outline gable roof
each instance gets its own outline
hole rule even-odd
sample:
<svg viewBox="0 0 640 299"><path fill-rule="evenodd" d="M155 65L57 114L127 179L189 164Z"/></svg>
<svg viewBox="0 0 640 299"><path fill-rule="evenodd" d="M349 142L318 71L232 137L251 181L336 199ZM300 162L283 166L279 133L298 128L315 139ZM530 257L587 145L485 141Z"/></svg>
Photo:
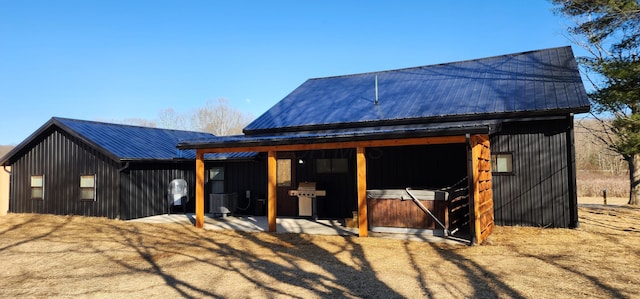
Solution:
<svg viewBox="0 0 640 299"><path fill-rule="evenodd" d="M323 78L309 79L278 103L247 126L244 130L246 135L316 129L349 128L366 126L421 123L433 121L449 121L588 112L590 106L571 47L561 47L459 62L369 73ZM376 104L375 77L378 81L378 103Z"/></svg>
<svg viewBox="0 0 640 299"><path fill-rule="evenodd" d="M53 128L58 128L77 138L116 161L129 160L154 160L191 159L195 158L195 152L191 150L180 150L175 147L181 140L202 138L215 139L215 135L209 133L164 129L80 120L54 117L28 137L0 160L0 164L5 165L11 164L17 158L17 154L39 140L39 136L48 132ZM249 157L254 153L231 153L224 155L208 155L207 158L214 159L223 159Z"/></svg>
<svg viewBox="0 0 640 299"><path fill-rule="evenodd" d="M120 159L125 159L129 160L138 159L166 159L183 158L183 154L177 151L175 147L180 140L194 138L215 137L213 134L207 133L166 129L127 125L108 123L61 118L53 118L54 122L71 130L90 143L93 143L111 153Z"/></svg>

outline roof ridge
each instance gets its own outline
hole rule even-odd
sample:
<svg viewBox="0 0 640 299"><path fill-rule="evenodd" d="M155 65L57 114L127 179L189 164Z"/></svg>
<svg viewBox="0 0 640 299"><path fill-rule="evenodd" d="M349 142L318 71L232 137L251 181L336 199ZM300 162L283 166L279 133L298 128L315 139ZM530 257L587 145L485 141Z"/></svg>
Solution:
<svg viewBox="0 0 640 299"><path fill-rule="evenodd" d="M310 80L321 80L335 78L340 78L361 76L388 73L427 68L458 64L471 62L491 60L500 58L517 56L531 54L531 53L547 51L566 48L571 48L571 46L563 46L555 47L533 50L518 52L479 58L463 60L441 63L418 66L402 68L368 72L348 74L344 75L339 75L323 77L318 77L307 79Z"/></svg>

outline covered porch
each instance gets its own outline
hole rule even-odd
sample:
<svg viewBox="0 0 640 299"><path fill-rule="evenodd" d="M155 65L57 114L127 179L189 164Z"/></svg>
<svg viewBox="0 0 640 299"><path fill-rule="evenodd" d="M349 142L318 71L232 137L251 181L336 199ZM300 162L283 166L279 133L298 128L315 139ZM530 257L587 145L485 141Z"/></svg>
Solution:
<svg viewBox="0 0 640 299"><path fill-rule="evenodd" d="M343 149L355 149L355 178L357 194L357 236L366 237L370 234L368 218L367 200L367 148L384 147L398 147L418 145L465 144L467 149L467 174L469 187L468 206L468 227L470 234L470 243L479 244L489 235L493 228L493 210L491 186L489 139L488 134L462 134L442 136L430 132L411 132L414 134L377 134L373 135L364 133L308 135L258 137L239 136L215 140L181 143L178 148L196 149L196 169L195 226L202 229L205 225L205 191L204 186L205 178L204 155L210 153L241 152L267 152L267 203L266 232L276 232L283 228L278 224L277 167L276 159L279 152L286 152Z"/></svg>

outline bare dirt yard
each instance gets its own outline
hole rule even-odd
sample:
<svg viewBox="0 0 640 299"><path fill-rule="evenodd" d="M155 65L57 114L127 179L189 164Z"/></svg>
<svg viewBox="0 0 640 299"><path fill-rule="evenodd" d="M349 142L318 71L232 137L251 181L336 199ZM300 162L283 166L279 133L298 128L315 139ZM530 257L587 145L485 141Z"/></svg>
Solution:
<svg viewBox="0 0 640 299"><path fill-rule="evenodd" d="M0 297L88 297L167 298L182 297L259 298L295 297L302 298L629 298L640 298L640 208L623 205L582 205L579 212L581 225L579 229L550 229L515 227L497 227L487 243L479 247L392 239L200 230L189 225L136 223L93 218L22 214L11 214L0 217Z"/></svg>

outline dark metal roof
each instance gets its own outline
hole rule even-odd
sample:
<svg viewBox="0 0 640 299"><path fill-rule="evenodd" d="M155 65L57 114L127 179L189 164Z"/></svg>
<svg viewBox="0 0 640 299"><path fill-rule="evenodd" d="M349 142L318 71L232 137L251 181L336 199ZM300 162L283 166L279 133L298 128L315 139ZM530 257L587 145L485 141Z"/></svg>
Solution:
<svg viewBox="0 0 640 299"><path fill-rule="evenodd" d="M443 121L542 115L588 112L590 106L571 47L561 47L452 63L370 73L313 79L308 80L245 128L246 135L333 127L338 128L400 123L418 123L428 121ZM375 81L377 75L379 104L375 104Z"/></svg>
<svg viewBox="0 0 640 299"><path fill-rule="evenodd" d="M176 150L176 146L180 140L196 138L215 138L215 136L209 133L194 132L125 125L61 118L54 118L58 122L87 140L112 153L120 159L165 159L182 158L181 154Z"/></svg>
<svg viewBox="0 0 640 299"><path fill-rule="evenodd" d="M209 133L164 129L108 123L62 118L54 117L1 159L0 164L5 165L10 164L15 155L35 141L52 127L57 127L88 144L114 160L157 160L190 159L195 159L195 150L177 150L176 146L181 140L202 138L215 139L215 135ZM257 153L227 153L223 154L207 154L206 159L238 159L254 157Z"/></svg>
<svg viewBox="0 0 640 299"><path fill-rule="evenodd" d="M501 124L502 120L481 120L479 121L465 121L408 125L385 126L334 130L320 130L314 131L252 136L243 135L185 140L178 144L178 148L188 149L209 148L228 148L262 146L271 146L301 144L311 144L335 142L375 140L415 137L442 136L452 136L468 134L487 134L495 132Z"/></svg>

